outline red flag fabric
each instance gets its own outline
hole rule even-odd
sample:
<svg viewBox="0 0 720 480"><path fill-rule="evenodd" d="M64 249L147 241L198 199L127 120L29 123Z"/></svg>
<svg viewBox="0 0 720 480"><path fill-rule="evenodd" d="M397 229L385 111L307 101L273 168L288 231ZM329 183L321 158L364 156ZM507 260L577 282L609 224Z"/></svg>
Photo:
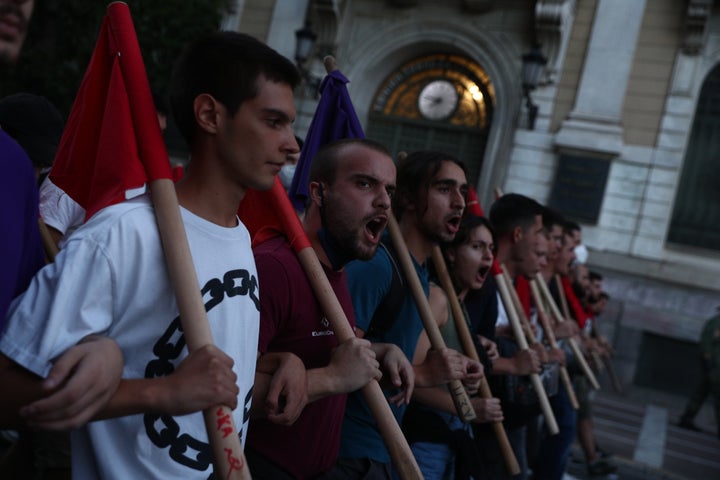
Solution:
<svg viewBox="0 0 720 480"><path fill-rule="evenodd" d="M583 329L590 316L582 306L573 289L569 278L563 276L561 279L562 286L567 300L571 315L572 315L581 329Z"/></svg>
<svg viewBox="0 0 720 480"><path fill-rule="evenodd" d="M515 287L517 294L526 316L526 318L530 319L531 301L531 294L529 282L527 278L523 275L518 275L515 281Z"/></svg>
<svg viewBox="0 0 720 480"><path fill-rule="evenodd" d="M468 212L476 216L484 217L484 213L482 208L479 202L475 188L471 186L469 186L467 194L466 203L466 208Z"/></svg>
<svg viewBox="0 0 720 480"><path fill-rule="evenodd" d="M184 167L181 165L176 165L171 168L172 175L172 181L176 183L181 180L184 174Z"/></svg>
<svg viewBox="0 0 720 480"><path fill-rule="evenodd" d="M279 178L276 176L273 188L267 191L248 190L238 209L238 215L250 232L253 247L273 237L283 235L287 237L296 253L311 246L310 242Z"/></svg>
<svg viewBox="0 0 720 480"><path fill-rule="evenodd" d="M127 4L116 2L109 5L93 54L70 113L50 175L52 181L85 209L87 220L100 209L125 200L125 190L141 187L147 182L162 178L172 178L165 145L163 141L135 31Z"/></svg>

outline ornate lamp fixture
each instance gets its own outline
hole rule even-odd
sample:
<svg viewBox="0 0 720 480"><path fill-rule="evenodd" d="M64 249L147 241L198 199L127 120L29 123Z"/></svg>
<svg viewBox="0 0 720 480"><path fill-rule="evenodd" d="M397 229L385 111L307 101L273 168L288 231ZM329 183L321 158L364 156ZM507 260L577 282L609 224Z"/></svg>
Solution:
<svg viewBox="0 0 720 480"><path fill-rule="evenodd" d="M538 106L532 100L530 92L536 88L544 70L547 60L542 54L537 44L530 52L522 55L522 81L523 95L526 101L525 105L528 111L528 129L533 131L538 111Z"/></svg>
<svg viewBox="0 0 720 480"><path fill-rule="evenodd" d="M319 87L321 79L312 74L304 65L307 60L310 56L314 48L317 35L312 29L310 22L306 22L302 28L295 31L296 40L295 57L296 64L302 76L304 82L314 93L317 97L317 91Z"/></svg>

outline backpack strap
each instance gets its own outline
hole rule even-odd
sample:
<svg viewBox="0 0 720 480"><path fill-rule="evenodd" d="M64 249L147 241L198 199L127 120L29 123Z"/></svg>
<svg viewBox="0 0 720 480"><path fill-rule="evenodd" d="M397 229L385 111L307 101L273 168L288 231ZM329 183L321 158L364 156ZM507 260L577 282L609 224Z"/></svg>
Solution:
<svg viewBox="0 0 720 480"><path fill-rule="evenodd" d="M390 287L376 309L369 325L365 336L376 338L380 337L390 329L394 323L400 311L405 293L405 280L397 260L395 249L390 242L381 241L379 245L386 253L390 261L392 272L392 277Z"/></svg>

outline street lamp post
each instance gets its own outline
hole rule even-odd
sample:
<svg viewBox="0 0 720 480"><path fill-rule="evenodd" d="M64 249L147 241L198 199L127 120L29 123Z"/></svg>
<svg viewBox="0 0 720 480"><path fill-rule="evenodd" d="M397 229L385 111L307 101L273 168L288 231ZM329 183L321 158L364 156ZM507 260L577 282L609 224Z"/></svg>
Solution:
<svg viewBox="0 0 720 480"><path fill-rule="evenodd" d="M542 54L537 44L530 52L522 55L522 81L523 95L525 99L525 104L528 111L528 129L533 131L538 111L538 107L533 101L531 95L531 91L535 89L538 84L545 67L547 60Z"/></svg>
<svg viewBox="0 0 720 480"><path fill-rule="evenodd" d="M295 31L296 41L295 58L296 64L306 86L312 89L314 95L317 97L317 91L321 80L315 76L305 67L305 63L310 56L314 48L317 35L311 28L310 22L306 22L302 28Z"/></svg>

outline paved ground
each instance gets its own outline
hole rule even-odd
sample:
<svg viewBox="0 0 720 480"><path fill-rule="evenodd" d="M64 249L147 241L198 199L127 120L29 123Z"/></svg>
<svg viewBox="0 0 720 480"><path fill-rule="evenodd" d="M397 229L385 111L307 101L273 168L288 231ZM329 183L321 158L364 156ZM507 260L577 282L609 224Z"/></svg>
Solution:
<svg viewBox="0 0 720 480"><path fill-rule="evenodd" d="M615 393L608 385L595 394L593 409L594 428L597 442L603 449L614 453L612 460L619 467L617 473L604 477L608 480L620 479L625 480L720 480L720 441L717 436L717 429L708 401L696 420L696 424L704 430L698 433L675 426L684 406L685 398L652 390L635 388L622 394ZM574 445L573 456L568 468L567 480L588 478L579 447Z"/></svg>

